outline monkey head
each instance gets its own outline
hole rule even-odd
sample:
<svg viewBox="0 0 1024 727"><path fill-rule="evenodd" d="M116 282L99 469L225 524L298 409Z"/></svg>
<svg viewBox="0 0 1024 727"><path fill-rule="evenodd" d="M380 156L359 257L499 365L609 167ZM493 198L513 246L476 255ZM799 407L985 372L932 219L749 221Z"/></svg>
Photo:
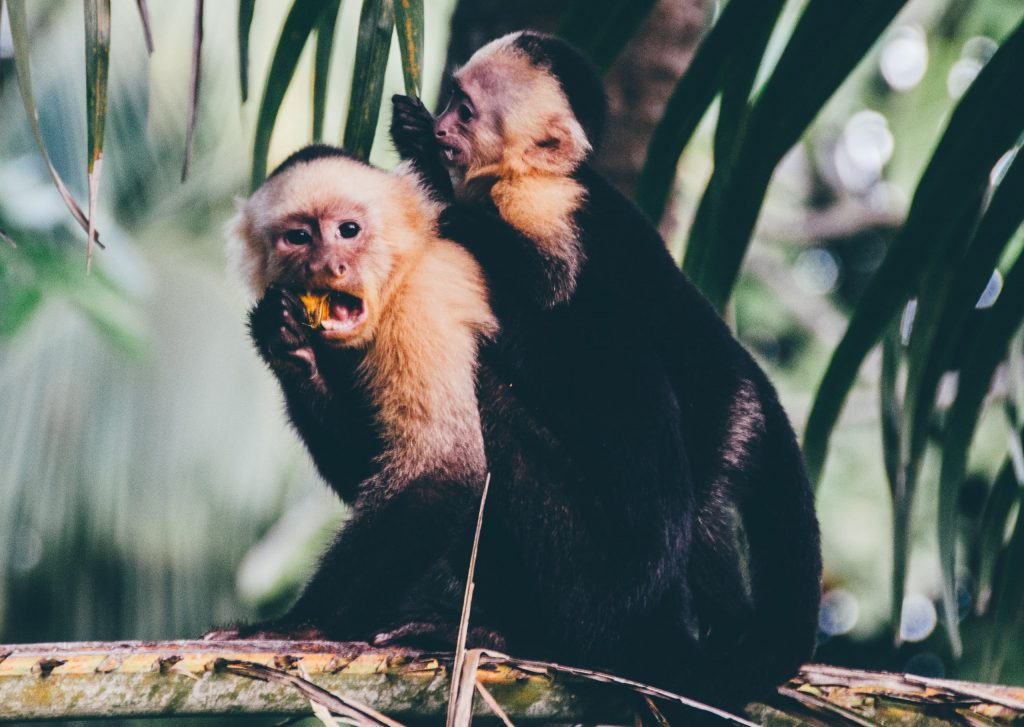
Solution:
<svg viewBox="0 0 1024 727"><path fill-rule="evenodd" d="M370 166L331 146L315 145L298 151L281 164L249 199L243 201L230 226L232 263L253 295L259 298L270 284L277 284L301 294L313 314L310 321L327 343L338 346L362 346L372 340L381 316L408 270L414 266L435 228L438 208L418 186L418 179L409 172L388 173Z"/></svg>
<svg viewBox="0 0 1024 727"><path fill-rule="evenodd" d="M512 176L519 174L569 175L588 157L599 138L607 105L599 77L584 57L567 43L555 37L524 30L494 40L476 52L454 76L451 100L435 122L435 132L445 164L467 179L483 176Z"/></svg>

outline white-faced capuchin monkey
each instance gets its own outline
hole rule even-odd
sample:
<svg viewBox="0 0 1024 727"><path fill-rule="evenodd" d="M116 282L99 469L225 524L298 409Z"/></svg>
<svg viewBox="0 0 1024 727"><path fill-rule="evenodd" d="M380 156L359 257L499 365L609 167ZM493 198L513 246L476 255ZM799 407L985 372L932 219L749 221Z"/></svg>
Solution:
<svg viewBox="0 0 1024 727"><path fill-rule="evenodd" d="M557 658L610 669L722 703L741 702L786 680L812 653L816 637L821 570L819 535L812 495L793 431L767 377L696 288L682 275L652 223L586 162L600 137L606 104L600 79L579 52L555 37L527 31L507 35L484 46L454 75L452 99L435 121L419 102L397 96L391 134L397 148L450 203L440 216L441 233L468 248L483 266L501 328L497 341L481 350L481 363L510 386L527 414L565 447L583 480L565 489L577 529L563 538L551 534L548 558L566 567L539 571L534 581L536 602L561 629L549 642ZM558 514L538 515L538 528L559 529ZM500 455L487 438L485 442L489 459Z"/></svg>
<svg viewBox="0 0 1024 727"><path fill-rule="evenodd" d="M316 144L290 156L241 207L233 223L233 262L258 300L250 315L250 332L258 352L279 380L292 424L306 444L322 476L352 508L352 514L297 603L285 617L266 623L211 632L206 638L301 636L359 640L395 623L382 615L393 611L453 547L468 550L486 467L476 393L478 344L496 328L479 265L465 249L436 235L437 203L421 188L419 177L405 169L391 174L371 167L332 147Z"/></svg>

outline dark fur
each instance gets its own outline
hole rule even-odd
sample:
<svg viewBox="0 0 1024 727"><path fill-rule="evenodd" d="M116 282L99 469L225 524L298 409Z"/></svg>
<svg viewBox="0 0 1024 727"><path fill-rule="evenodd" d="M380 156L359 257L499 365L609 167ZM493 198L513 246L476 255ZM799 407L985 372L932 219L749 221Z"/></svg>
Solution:
<svg viewBox="0 0 1024 727"><path fill-rule="evenodd" d="M526 559L524 573L534 610L495 620L510 632L520 625L546 637L547 652L559 659L603 666L721 701L743 700L788 678L813 651L820 593L820 546L813 499L793 432L768 379L708 303L678 269L652 223L585 163L574 176L587 189L587 200L574 216L586 258L569 303L539 310L529 291L549 284L552 268L533 242L505 223L493 205L453 201L442 217L442 233L471 249L486 271L503 332L498 341L481 354L490 371L513 387L516 405L564 449L572 467L564 477L553 477L516 459L516 447L532 433L502 431L502 402L481 397L494 481L508 493L510 507L521 507L519 532L498 533L517 545L505 556ZM439 147L421 132L428 124L416 107L398 98L392 130L398 150L418 163L428 177L435 173ZM541 73L564 67L565 44L530 33L527 52ZM571 103L579 79L558 77ZM487 521L491 534L504 525ZM699 649L698 662L686 659Z"/></svg>
<svg viewBox="0 0 1024 727"><path fill-rule="evenodd" d="M282 636L327 637L340 640L367 640L377 631L419 617L419 611L432 605L424 602L435 590L432 584L441 554L467 551L479 495L477 473L439 472L393 487L387 495L366 499L363 484L378 473L376 458L383 448L366 390L358 382L357 369L362 359L362 351L324 345L304 323L306 313L296 294L272 285L250 313L250 334L259 353L279 380L290 420L307 447L321 475L354 511L296 603L284 617L217 636L264 637ZM293 353L302 348L313 348L316 363L311 365ZM417 582L422 596L413 608L408 596ZM438 523L453 523L453 528L436 527ZM452 624L458 614L448 613L447 617Z"/></svg>

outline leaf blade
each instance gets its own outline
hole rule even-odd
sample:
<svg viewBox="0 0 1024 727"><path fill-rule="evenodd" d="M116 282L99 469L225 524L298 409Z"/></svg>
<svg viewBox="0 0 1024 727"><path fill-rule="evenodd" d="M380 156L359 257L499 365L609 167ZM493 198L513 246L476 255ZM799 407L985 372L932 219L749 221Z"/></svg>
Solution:
<svg viewBox="0 0 1024 727"><path fill-rule="evenodd" d="M958 625L958 606L955 593L956 537L958 521L957 504L960 487L966 472L968 451L981 414L983 402L994 372L1004 356L1011 339L1024 318L1024 255L1021 255L1007 274L1003 291L979 329L975 343L960 373L958 393L947 419L939 481L938 527L940 564L943 578L943 612L955 654L961 649Z"/></svg>
<svg viewBox="0 0 1024 727"><path fill-rule="evenodd" d="M257 117L253 151L253 164L251 178L251 189L256 189L265 178L271 136L280 107L293 76L303 48L319 17L323 4L317 0L295 0L284 22L272 60Z"/></svg>
<svg viewBox="0 0 1024 727"><path fill-rule="evenodd" d="M111 19L110 0L84 0L85 30L88 161L87 166L89 194L89 241L87 249L87 270L91 269L96 212L103 157L103 145L107 106Z"/></svg>
<svg viewBox="0 0 1024 727"><path fill-rule="evenodd" d="M340 8L340 0L328 0L323 9L315 28L316 42L314 58L312 138L319 141L323 136L323 123L326 105L327 85L332 50L338 13Z"/></svg>
<svg viewBox="0 0 1024 727"><path fill-rule="evenodd" d="M204 29L203 24L204 0L195 0L194 25L190 79L189 102L188 106L185 151L181 175L182 183L186 180L190 168L193 153L194 135L198 117L198 111L201 77L201 55Z"/></svg>
<svg viewBox="0 0 1024 727"><path fill-rule="evenodd" d="M925 272L909 347L909 365L903 427L905 467L908 478L916 478L923 457L939 384L954 358L958 342L979 297L1005 249L1012 241L1016 231L1024 221L1024 208L1019 203L1024 197L1024 154L1017 153L980 220L974 225L974 215L969 212L952 231L949 247L958 249L935 252L935 259ZM975 227L972 235L965 230L961 238L959 227ZM976 202L980 205L982 193L979 189Z"/></svg>
<svg viewBox="0 0 1024 727"><path fill-rule="evenodd" d="M784 4L784 0L731 0L702 42L685 73L677 82L653 133L637 185L635 199L643 211L656 223L663 216L674 179L679 159L725 79L729 66L729 59L736 47L750 48L749 37L752 33L762 32L766 39ZM743 57L760 59L755 38L752 51Z"/></svg>
<svg viewBox="0 0 1024 727"><path fill-rule="evenodd" d="M237 25L240 91L242 103L248 101L249 87L249 45L250 33L255 7L255 0L239 0L239 7Z"/></svg>
<svg viewBox="0 0 1024 727"><path fill-rule="evenodd" d="M100 241L98 233L90 226L88 217L73 196L53 164L45 144L40 127L38 111L34 99L30 62L30 50L25 0L8 0L7 7L11 32L16 74L23 103L33 136L45 165L58 192L69 211L84 231L90 234L94 243L102 249L104 246Z"/></svg>
<svg viewBox="0 0 1024 727"><path fill-rule="evenodd" d="M344 147L358 158L364 160L368 158L374 141L383 93L384 78L394 29L394 15L392 2L388 0L364 0L359 19L357 47L349 105L344 134Z"/></svg>
<svg viewBox="0 0 1024 727"><path fill-rule="evenodd" d="M558 34L584 52L602 74L608 70L656 4L657 0L636 0L626 4L618 0L578 0L571 3L558 26Z"/></svg>
<svg viewBox="0 0 1024 727"><path fill-rule="evenodd" d="M867 51L902 6L906 0L873 0L857 3L837 3L832 0L811 0L805 9L775 69L758 95L732 166L743 171L739 176L716 170L699 207L705 209L705 225L695 226L687 247L683 268L719 311L723 310L730 295L751 238L773 171L784 154L794 145L825 103L865 55ZM815 64L808 64L806 58L816 58Z"/></svg>
<svg viewBox="0 0 1024 727"><path fill-rule="evenodd" d="M1024 63L1024 24L1020 24L980 73L954 110L943 134L918 184L907 220L862 296L843 337L834 352L819 385L805 429L804 452L812 482L818 482L824 464L829 438L862 362L883 331L915 288L920 270L915 261L924 257L933 239L943 237L987 182L989 171L997 159L1016 139L1024 128L1024 100L1006 92L1013 88L1015 69ZM951 168L960 170L953 178L946 171Z"/></svg>
<svg viewBox="0 0 1024 727"><path fill-rule="evenodd" d="M152 55L155 49L148 7L146 0L136 0L137 7L142 25L148 54Z"/></svg>
<svg viewBox="0 0 1024 727"><path fill-rule="evenodd" d="M394 0L395 25L399 41L400 52L406 96L420 97L422 89L422 82L424 23L424 13L423 0Z"/></svg>

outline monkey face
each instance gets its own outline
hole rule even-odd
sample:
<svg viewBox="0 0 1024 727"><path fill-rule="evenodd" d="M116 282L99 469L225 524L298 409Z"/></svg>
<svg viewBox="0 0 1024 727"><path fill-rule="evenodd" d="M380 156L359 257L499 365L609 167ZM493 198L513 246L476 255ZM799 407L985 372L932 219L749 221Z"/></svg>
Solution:
<svg viewBox="0 0 1024 727"><path fill-rule="evenodd" d="M515 44L517 33L493 41L476 52L465 66L454 75L452 98L435 123L435 134L442 148L442 161L468 178L484 175L528 174L538 172L556 174L570 174L589 152L591 147L581 126L574 116L558 80L547 70L534 64Z"/></svg>
<svg viewBox="0 0 1024 727"><path fill-rule="evenodd" d="M318 158L294 164L271 176L241 208L233 223L235 263L257 297L273 282L302 294L312 315L309 323L327 343L339 346L360 346L372 340L382 310L408 268L416 262L437 214L410 179L381 171L343 156Z"/></svg>

